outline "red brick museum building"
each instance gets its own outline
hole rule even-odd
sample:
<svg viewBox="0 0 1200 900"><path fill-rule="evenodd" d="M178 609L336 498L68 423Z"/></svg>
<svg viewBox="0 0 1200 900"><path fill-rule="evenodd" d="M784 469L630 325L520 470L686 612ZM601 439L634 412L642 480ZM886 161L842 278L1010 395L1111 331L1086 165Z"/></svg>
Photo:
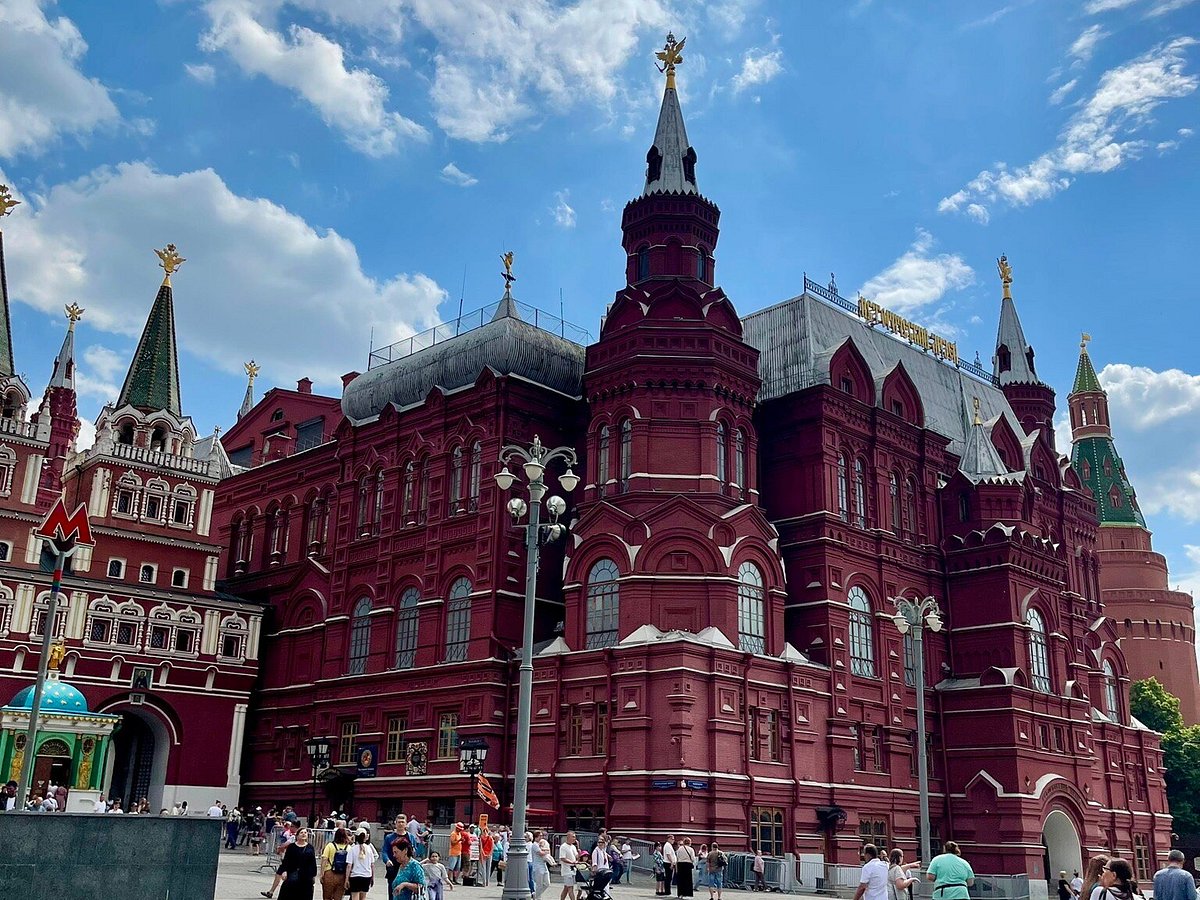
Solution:
<svg viewBox="0 0 1200 900"><path fill-rule="evenodd" d="M1129 717L1130 666L1118 643L1136 626L1111 608L1123 599L1104 562L1114 549L1097 508L1094 471L1082 476L1054 443L1055 390L1040 380L1004 273L993 370L958 361L952 345L872 305L807 280L796 298L744 315L716 283L719 208L697 191L696 162L673 85L667 86L642 189L622 213L627 272L592 344L573 342L562 325L505 298L476 318L373 354L367 373L347 375L341 399L315 395L309 383L270 391L221 438L237 473L219 484L213 536L224 548L220 577L229 593L269 607L247 736L243 796L256 804L290 800L306 810L313 771L301 748L310 735L334 740L334 768L320 798L377 818L399 809L447 823L467 816L468 781L457 764L460 738L488 740L487 776L509 803L524 567L522 538L493 479L502 444L575 446L585 478L570 498L568 538L545 549L538 585L530 801L548 826L610 829L642 837L687 833L772 852L819 853L834 862L856 862L863 837L914 852L918 846L913 647L894 627L892 597L937 597L947 628L925 638L933 839L957 839L977 870L1045 876L1105 848L1133 860L1144 878L1171 845L1158 737ZM1181 660L1194 645L1189 598L1170 631ZM378 770L354 778L358 748L377 748ZM1088 408L1104 393L1085 379Z"/></svg>

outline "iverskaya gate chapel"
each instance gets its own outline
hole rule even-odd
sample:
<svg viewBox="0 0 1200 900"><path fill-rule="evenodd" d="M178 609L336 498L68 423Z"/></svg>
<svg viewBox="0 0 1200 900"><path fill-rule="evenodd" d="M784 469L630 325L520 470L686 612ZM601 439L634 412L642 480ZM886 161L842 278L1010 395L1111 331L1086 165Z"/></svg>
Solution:
<svg viewBox="0 0 1200 900"><path fill-rule="evenodd" d="M582 483L567 499L567 539L544 547L537 592L530 796L534 823L660 838L670 832L719 839L726 848L823 854L829 862L856 862L863 839L917 851L916 666L911 638L896 630L894 598L936 598L946 627L924 637L933 842L955 838L978 872L1028 873L1037 880L1103 849L1128 857L1145 879L1171 846L1158 736L1129 716L1130 681L1154 674L1181 698L1189 723L1199 718L1191 596L1172 591L1110 434L1106 398L1084 345L1069 402L1074 448L1055 447L1056 391L1041 380L1012 295L1013 269L1000 259L999 326L992 371L958 359L955 345L875 305L805 278L798 297L745 315L716 283L719 207L702 195L670 65L643 186L621 216L627 271L592 344L571 340L565 324L504 296L485 311L372 355L367 372L347 374L341 398L317 395L307 379L253 401L254 366L239 420L216 442L197 442L174 394L131 374L120 405L101 414L99 451L43 453L38 429L3 428L1 453L14 454L0 518L13 544L0 575L13 612L0 633L0 683L16 692L36 666L36 553L26 550L34 510L60 487L21 470L51 460L105 518L99 543L141 540L150 550L121 552L123 566L156 566L154 588L122 588L119 602L100 567L70 600L65 629L79 689L96 708L125 712L160 739L242 754L241 772L229 771L229 801L307 806L314 785L305 740L331 738L334 763L317 788L319 808L345 804L359 815L428 814L441 826L467 817L469 780L459 772L459 741L482 737L490 747L485 772L506 807L511 796L525 552L494 478L503 444L576 447ZM157 677L132 708L126 668L97 635L120 635L127 614ZM147 468L176 466L151 529L138 520L162 490ZM171 329L169 290L158 329ZM359 772L364 748L378 764Z"/></svg>

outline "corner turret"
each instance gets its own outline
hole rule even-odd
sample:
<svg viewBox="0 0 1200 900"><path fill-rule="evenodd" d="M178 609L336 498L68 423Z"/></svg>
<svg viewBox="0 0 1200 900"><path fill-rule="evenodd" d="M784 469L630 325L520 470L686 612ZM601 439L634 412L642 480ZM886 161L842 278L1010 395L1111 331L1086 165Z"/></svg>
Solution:
<svg viewBox="0 0 1200 900"><path fill-rule="evenodd" d="M1039 440L1056 453L1053 423L1055 408L1055 393L1036 374L1034 349L1026 340L1011 292L1012 268L1003 254L997 261L997 265L1003 292L995 352L993 356L993 373L1027 435L1038 431Z"/></svg>
<svg viewBox="0 0 1200 900"><path fill-rule="evenodd" d="M79 429L75 385L75 327L85 311L73 303L65 307L68 327L61 349L55 359L52 374L37 412L31 418L36 437L48 445L39 476L36 502L39 509L48 510L62 493L67 459L73 451Z"/></svg>

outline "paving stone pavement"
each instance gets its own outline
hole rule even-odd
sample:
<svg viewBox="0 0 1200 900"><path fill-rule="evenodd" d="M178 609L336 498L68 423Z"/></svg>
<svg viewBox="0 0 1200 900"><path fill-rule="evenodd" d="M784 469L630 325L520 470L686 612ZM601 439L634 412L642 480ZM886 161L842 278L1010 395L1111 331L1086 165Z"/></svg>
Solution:
<svg viewBox="0 0 1200 900"><path fill-rule="evenodd" d="M232 850L222 849L219 861L215 900L261 900L260 892L270 887L273 869L262 865L268 862L268 856L255 857L244 849ZM655 882L647 876L635 874L632 883L611 887L614 900L654 900ZM499 900L503 889L494 883L485 887L472 887L456 886L455 890L444 893L444 900ZM386 888L383 883L383 867L377 866L375 887L368 894L368 900L387 900ZM763 894L726 888L722 894L723 900L749 900L753 897L762 898ZM543 896L542 900L558 900L561 890L561 880L555 874L552 886ZM695 900L708 900L708 889L701 887L695 892ZM314 896L320 900L321 893L319 884L315 887ZM788 895L799 898L804 895Z"/></svg>

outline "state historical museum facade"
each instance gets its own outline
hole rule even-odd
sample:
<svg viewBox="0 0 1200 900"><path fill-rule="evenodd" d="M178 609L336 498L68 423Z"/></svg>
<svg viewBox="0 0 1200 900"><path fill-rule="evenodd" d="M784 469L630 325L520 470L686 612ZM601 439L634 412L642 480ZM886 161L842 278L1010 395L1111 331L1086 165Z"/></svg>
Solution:
<svg viewBox="0 0 1200 900"><path fill-rule="evenodd" d="M1128 717L1129 670L1101 601L1097 502L1054 443L1055 392L1039 380L1005 280L994 374L938 358L862 319L833 291L807 281L800 297L743 317L714 281L719 209L696 190L695 162L674 88L668 82L642 194L625 207L622 224L628 271L592 345L583 347L505 297L490 315L431 346L390 348L363 374L347 375L342 399L273 389L222 438L231 461L245 468L220 484L215 511L226 591L269 606L246 746L244 799L307 805L313 772L301 746L310 735L334 739L334 768L317 804L348 802L359 815L427 814L444 823L466 817L469 779L459 772L457 742L468 737L488 740L487 776L509 804L524 569L522 538L493 479L502 444L574 445L586 477L569 501L567 541L545 548L538 587L530 794L537 822L660 838L670 832L855 863L863 837L916 852L918 838L913 649L895 629L890 597L937 597L948 627L925 641L934 841L955 838L980 872L1047 874L1104 848L1132 859L1145 878L1170 846L1158 737ZM357 748L378 747L375 775L352 779ZM428 762L409 768L406 747L424 743Z"/></svg>

